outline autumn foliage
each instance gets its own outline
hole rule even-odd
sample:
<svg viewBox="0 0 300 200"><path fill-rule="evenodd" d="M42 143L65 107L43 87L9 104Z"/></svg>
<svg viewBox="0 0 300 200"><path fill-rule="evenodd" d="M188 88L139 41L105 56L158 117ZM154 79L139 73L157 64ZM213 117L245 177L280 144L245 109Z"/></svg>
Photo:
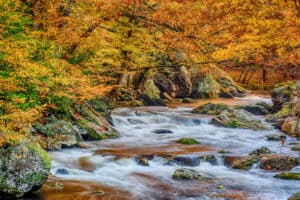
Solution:
<svg viewBox="0 0 300 200"><path fill-rule="evenodd" d="M117 73L124 71L155 67L186 65L212 65L217 66L240 67L244 69L261 68L270 68L277 66L300 65L300 31L299 2L295 1L267 0L233 0L225 1L207 0L203 1L195 0L0 0L0 126L16 130L26 128L47 109L68 109L67 104L74 101L81 101L98 96L111 89Z"/></svg>

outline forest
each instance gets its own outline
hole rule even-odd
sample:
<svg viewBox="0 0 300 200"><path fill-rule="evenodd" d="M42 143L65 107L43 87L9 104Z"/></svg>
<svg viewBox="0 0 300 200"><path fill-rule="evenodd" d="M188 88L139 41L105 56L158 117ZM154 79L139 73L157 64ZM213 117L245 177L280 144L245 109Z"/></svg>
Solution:
<svg viewBox="0 0 300 200"><path fill-rule="evenodd" d="M42 199L51 200L66 199L189 199L283 199L295 200L300 199L299 172L300 132L300 0L107 0L0 0L0 199ZM232 175L245 182L234 185L235 180L229 180ZM255 166L261 171L251 173ZM247 176L238 170L246 170ZM107 159L114 156L114 161ZM212 176L213 171L219 171Z"/></svg>

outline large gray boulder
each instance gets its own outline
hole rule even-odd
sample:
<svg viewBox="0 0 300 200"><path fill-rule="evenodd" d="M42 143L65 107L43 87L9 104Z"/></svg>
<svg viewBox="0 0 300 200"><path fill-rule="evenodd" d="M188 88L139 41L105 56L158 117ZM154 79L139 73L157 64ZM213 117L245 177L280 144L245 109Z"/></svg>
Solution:
<svg viewBox="0 0 300 200"><path fill-rule="evenodd" d="M228 108L223 111L218 115L211 120L211 123L215 125L220 126L231 128L254 129L252 130L266 130L267 128L261 121L257 119L250 113L241 109Z"/></svg>
<svg viewBox="0 0 300 200"><path fill-rule="evenodd" d="M30 193L39 189L44 183L47 179L50 168L50 160L46 153L40 147L27 144L16 144L11 145L5 145L0 148L0 199L15 199L21 197L25 194Z"/></svg>

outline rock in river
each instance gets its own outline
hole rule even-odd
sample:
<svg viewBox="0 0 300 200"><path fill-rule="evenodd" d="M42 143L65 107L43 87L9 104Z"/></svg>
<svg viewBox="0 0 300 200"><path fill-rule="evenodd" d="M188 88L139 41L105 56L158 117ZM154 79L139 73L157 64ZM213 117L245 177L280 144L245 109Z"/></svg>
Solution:
<svg viewBox="0 0 300 200"><path fill-rule="evenodd" d="M262 157L259 161L259 166L261 169L268 170L290 170L295 167L298 163L298 161L297 159L290 156L279 155L275 154L269 154L271 155L266 155Z"/></svg>
<svg viewBox="0 0 300 200"><path fill-rule="evenodd" d="M260 120L254 118L252 114L246 111L239 109L230 108L223 111L218 115L212 119L211 123L220 126L231 128L241 128L248 129L261 130L265 130L267 129L262 123Z"/></svg>
<svg viewBox="0 0 300 200"><path fill-rule="evenodd" d="M197 171L192 169L184 168L179 168L181 169L176 169L172 177L175 179L186 180L207 180L208 178L203 176Z"/></svg>
<svg viewBox="0 0 300 200"><path fill-rule="evenodd" d="M17 145L7 145L0 148L0 199L15 199L21 197L25 194L30 193L39 189L44 183L47 179L50 168L50 160L47 156L46 152L39 147L28 144L19 144Z"/></svg>

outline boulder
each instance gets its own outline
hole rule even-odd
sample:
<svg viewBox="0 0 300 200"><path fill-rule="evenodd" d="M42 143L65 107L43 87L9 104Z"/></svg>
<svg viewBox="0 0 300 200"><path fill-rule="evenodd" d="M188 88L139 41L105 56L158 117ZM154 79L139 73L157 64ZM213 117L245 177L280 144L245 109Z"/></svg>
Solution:
<svg viewBox="0 0 300 200"><path fill-rule="evenodd" d="M34 126L36 132L44 136L45 148L49 150L58 150L62 148L63 147L70 147L74 146L80 141L82 141L82 138L78 129L72 125L72 123L68 121L64 120L56 120L52 121L46 122L46 124L36 123Z"/></svg>
<svg viewBox="0 0 300 200"><path fill-rule="evenodd" d="M144 74L144 76L140 83L139 82L138 90L140 94L141 98L147 106L165 106L165 104L162 100L160 96L161 91L159 89L154 82L155 71L149 70Z"/></svg>
<svg viewBox="0 0 300 200"><path fill-rule="evenodd" d="M159 89L162 95L164 93L173 98L182 98L189 97L192 91L192 87L191 78L189 71L183 66L181 66L181 67L173 69L165 69L157 71L157 72L154 76L153 80L155 84Z"/></svg>
<svg viewBox="0 0 300 200"><path fill-rule="evenodd" d="M251 113L248 112L240 109L236 109L231 108L224 110L218 115L211 120L211 123L215 125L220 126L231 128L241 128L245 129L262 130L266 130L267 128L263 125L261 121L254 118Z"/></svg>
<svg viewBox="0 0 300 200"><path fill-rule="evenodd" d="M173 179L184 180L206 180L209 178L202 176L204 175L202 175L197 171L192 169L184 168L179 168L181 169L176 169L172 177Z"/></svg>
<svg viewBox="0 0 300 200"><path fill-rule="evenodd" d="M265 105L262 103L258 103L254 105L239 106L238 108L246 110L246 111L255 115L265 115L270 114L270 105L268 108L268 104L266 105Z"/></svg>
<svg viewBox="0 0 300 200"><path fill-rule="evenodd" d="M0 162L0 199L16 199L24 195L38 190L44 184L48 177L49 172L51 165L50 159L45 151L40 148L39 146L35 146L31 144L20 143L20 144L5 145L0 148L0 155L1 153Z"/></svg>
<svg viewBox="0 0 300 200"><path fill-rule="evenodd" d="M295 137L300 137L300 123L299 118L295 117L291 117L293 116L285 118L281 126L281 130L290 136Z"/></svg>
<svg viewBox="0 0 300 200"><path fill-rule="evenodd" d="M196 67L191 74L193 74L192 80L194 80L193 83L192 97L195 98L216 98L218 97L223 98L227 98L240 97L244 96L247 92L246 90L236 84L226 72L216 67L206 67L200 66L202 67Z"/></svg>
<svg viewBox="0 0 300 200"><path fill-rule="evenodd" d="M74 122L77 126L82 137L87 140L99 140L104 139L115 138L119 137L119 133L114 129L111 126L104 117L103 117L97 112L88 104L86 103L87 104L80 105L76 105L76 113L73 114Z"/></svg>
<svg viewBox="0 0 300 200"><path fill-rule="evenodd" d="M239 169L246 170L250 169L252 165L258 161L258 156L254 155L248 155L250 156L243 157L234 161L232 164L232 168L235 169Z"/></svg>
<svg viewBox="0 0 300 200"><path fill-rule="evenodd" d="M271 155L266 155L262 157L259 161L259 166L261 169L268 170L279 170L286 171L290 170L296 166L297 166L298 162L298 160L297 159L290 156L279 155L275 154L269 154Z"/></svg>
<svg viewBox="0 0 300 200"><path fill-rule="evenodd" d="M293 91L296 90L296 84L293 83L293 82L289 82L285 84L281 84L274 88L271 93L271 96L273 104L273 111L276 112L280 111L282 108L283 104L290 101L292 96Z"/></svg>
<svg viewBox="0 0 300 200"><path fill-rule="evenodd" d="M194 98L201 99L211 99L218 98L218 95L220 91L220 87L219 85L212 75L208 75L201 77L199 77L195 82L193 86L192 92L191 96Z"/></svg>
<svg viewBox="0 0 300 200"><path fill-rule="evenodd" d="M281 172L283 173L276 174L274 177L282 179L296 180L300 180L300 173L298 172Z"/></svg>
<svg viewBox="0 0 300 200"><path fill-rule="evenodd" d="M192 110L192 113L203 114L213 115L217 115L219 114L226 109L230 108L229 107L229 106L225 104L220 104L222 103L218 104L208 103L197 107Z"/></svg>

